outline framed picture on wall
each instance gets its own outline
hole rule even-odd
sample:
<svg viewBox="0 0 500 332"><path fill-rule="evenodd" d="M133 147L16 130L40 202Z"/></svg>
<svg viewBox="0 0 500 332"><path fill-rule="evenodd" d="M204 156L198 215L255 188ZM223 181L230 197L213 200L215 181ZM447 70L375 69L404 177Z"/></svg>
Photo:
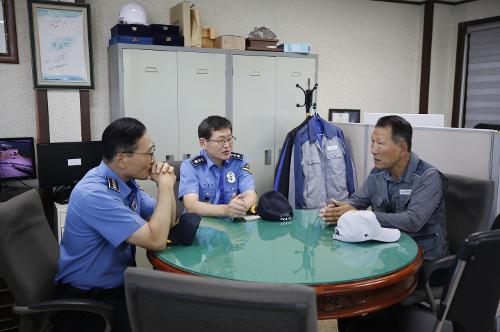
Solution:
<svg viewBox="0 0 500 332"><path fill-rule="evenodd" d="M86 89L93 89L93 66L91 48L90 19L90 6L86 4L79 4L29 0L30 31L33 65L34 86L39 89L50 88Z"/></svg>
<svg viewBox="0 0 500 332"><path fill-rule="evenodd" d="M328 120L334 122L343 122L360 123L360 110L356 109L329 109L329 111Z"/></svg>
<svg viewBox="0 0 500 332"><path fill-rule="evenodd" d="M12 63L19 64L17 38L15 17L14 0L0 0L0 63Z"/></svg>

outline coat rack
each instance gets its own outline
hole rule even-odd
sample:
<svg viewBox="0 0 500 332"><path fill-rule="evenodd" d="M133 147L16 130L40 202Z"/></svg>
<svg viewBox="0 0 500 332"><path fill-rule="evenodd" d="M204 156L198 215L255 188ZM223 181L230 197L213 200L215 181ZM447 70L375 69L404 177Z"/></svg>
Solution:
<svg viewBox="0 0 500 332"><path fill-rule="evenodd" d="M310 111L311 105L315 111L316 109L317 104L312 102L313 101L313 97L314 91L318 89L318 85L317 82L311 90L310 87L310 78L308 78L308 86L306 90L304 90L297 82L296 87L300 89L301 89L305 96L305 100L303 104L301 105L297 103L295 107L303 107L305 106L306 111L306 115L309 116L311 115Z"/></svg>

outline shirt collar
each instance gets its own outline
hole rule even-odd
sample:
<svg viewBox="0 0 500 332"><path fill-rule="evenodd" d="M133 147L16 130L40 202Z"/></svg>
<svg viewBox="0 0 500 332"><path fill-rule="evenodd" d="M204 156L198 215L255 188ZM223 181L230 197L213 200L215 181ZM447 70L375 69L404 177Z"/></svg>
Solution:
<svg viewBox="0 0 500 332"><path fill-rule="evenodd" d="M413 179L413 174L415 173L418 163L420 159L419 157L415 152L411 152L410 158L407 165L404 175L401 177L400 181L395 181L388 169L384 169L384 178L388 181L396 182L405 181L403 182L411 183Z"/></svg>
<svg viewBox="0 0 500 332"><path fill-rule="evenodd" d="M203 149L202 151L201 149L200 155L204 157L205 158L207 163L207 167L210 169L212 166L219 167L219 166L215 164L211 158L206 152L207 151ZM224 160L222 163L222 168L227 162L228 164L228 160Z"/></svg>
<svg viewBox="0 0 500 332"><path fill-rule="evenodd" d="M318 138L318 137L316 129L316 121L318 121L322 122L323 126L323 135L330 139L335 136L334 135L334 127L319 117L311 116L311 118L308 122L307 127L308 125L308 132L309 140L311 143L319 139Z"/></svg>
<svg viewBox="0 0 500 332"><path fill-rule="evenodd" d="M132 191L136 192L139 190L138 186L134 180L129 181L129 182L133 188L132 188L117 175L103 160L98 167L98 171L103 177L107 179L109 177L113 178L117 182L119 189L118 195L122 198L126 198Z"/></svg>

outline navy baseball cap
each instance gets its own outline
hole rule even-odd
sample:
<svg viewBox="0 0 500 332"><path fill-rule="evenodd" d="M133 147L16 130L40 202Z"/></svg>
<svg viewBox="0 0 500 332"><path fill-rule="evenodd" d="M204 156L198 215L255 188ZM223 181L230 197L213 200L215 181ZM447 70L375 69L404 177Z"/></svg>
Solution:
<svg viewBox="0 0 500 332"><path fill-rule="evenodd" d="M257 214L263 219L271 221L289 221L293 219L293 209L288 200L284 195L279 192L275 191L270 191L261 195L256 210Z"/></svg>
<svg viewBox="0 0 500 332"><path fill-rule="evenodd" d="M201 219L197 214L191 213L183 213L179 218L177 224L170 230L168 238L174 244L191 245L193 241L200 223Z"/></svg>

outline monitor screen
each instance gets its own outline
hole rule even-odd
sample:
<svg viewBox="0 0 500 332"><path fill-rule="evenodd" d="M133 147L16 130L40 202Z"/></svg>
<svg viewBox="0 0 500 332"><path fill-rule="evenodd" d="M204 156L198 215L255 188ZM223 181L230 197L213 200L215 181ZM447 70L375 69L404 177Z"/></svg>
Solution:
<svg viewBox="0 0 500 332"><path fill-rule="evenodd" d="M19 138L0 138L0 180L4 181L13 180L34 179L36 175L34 141L33 137L21 137Z"/></svg>
<svg viewBox="0 0 500 332"><path fill-rule="evenodd" d="M91 141L89 142L74 142L52 143L37 144L38 158L38 171L39 185L49 187L61 186L66 185L73 186L91 169L99 165L102 159L101 141Z"/></svg>

